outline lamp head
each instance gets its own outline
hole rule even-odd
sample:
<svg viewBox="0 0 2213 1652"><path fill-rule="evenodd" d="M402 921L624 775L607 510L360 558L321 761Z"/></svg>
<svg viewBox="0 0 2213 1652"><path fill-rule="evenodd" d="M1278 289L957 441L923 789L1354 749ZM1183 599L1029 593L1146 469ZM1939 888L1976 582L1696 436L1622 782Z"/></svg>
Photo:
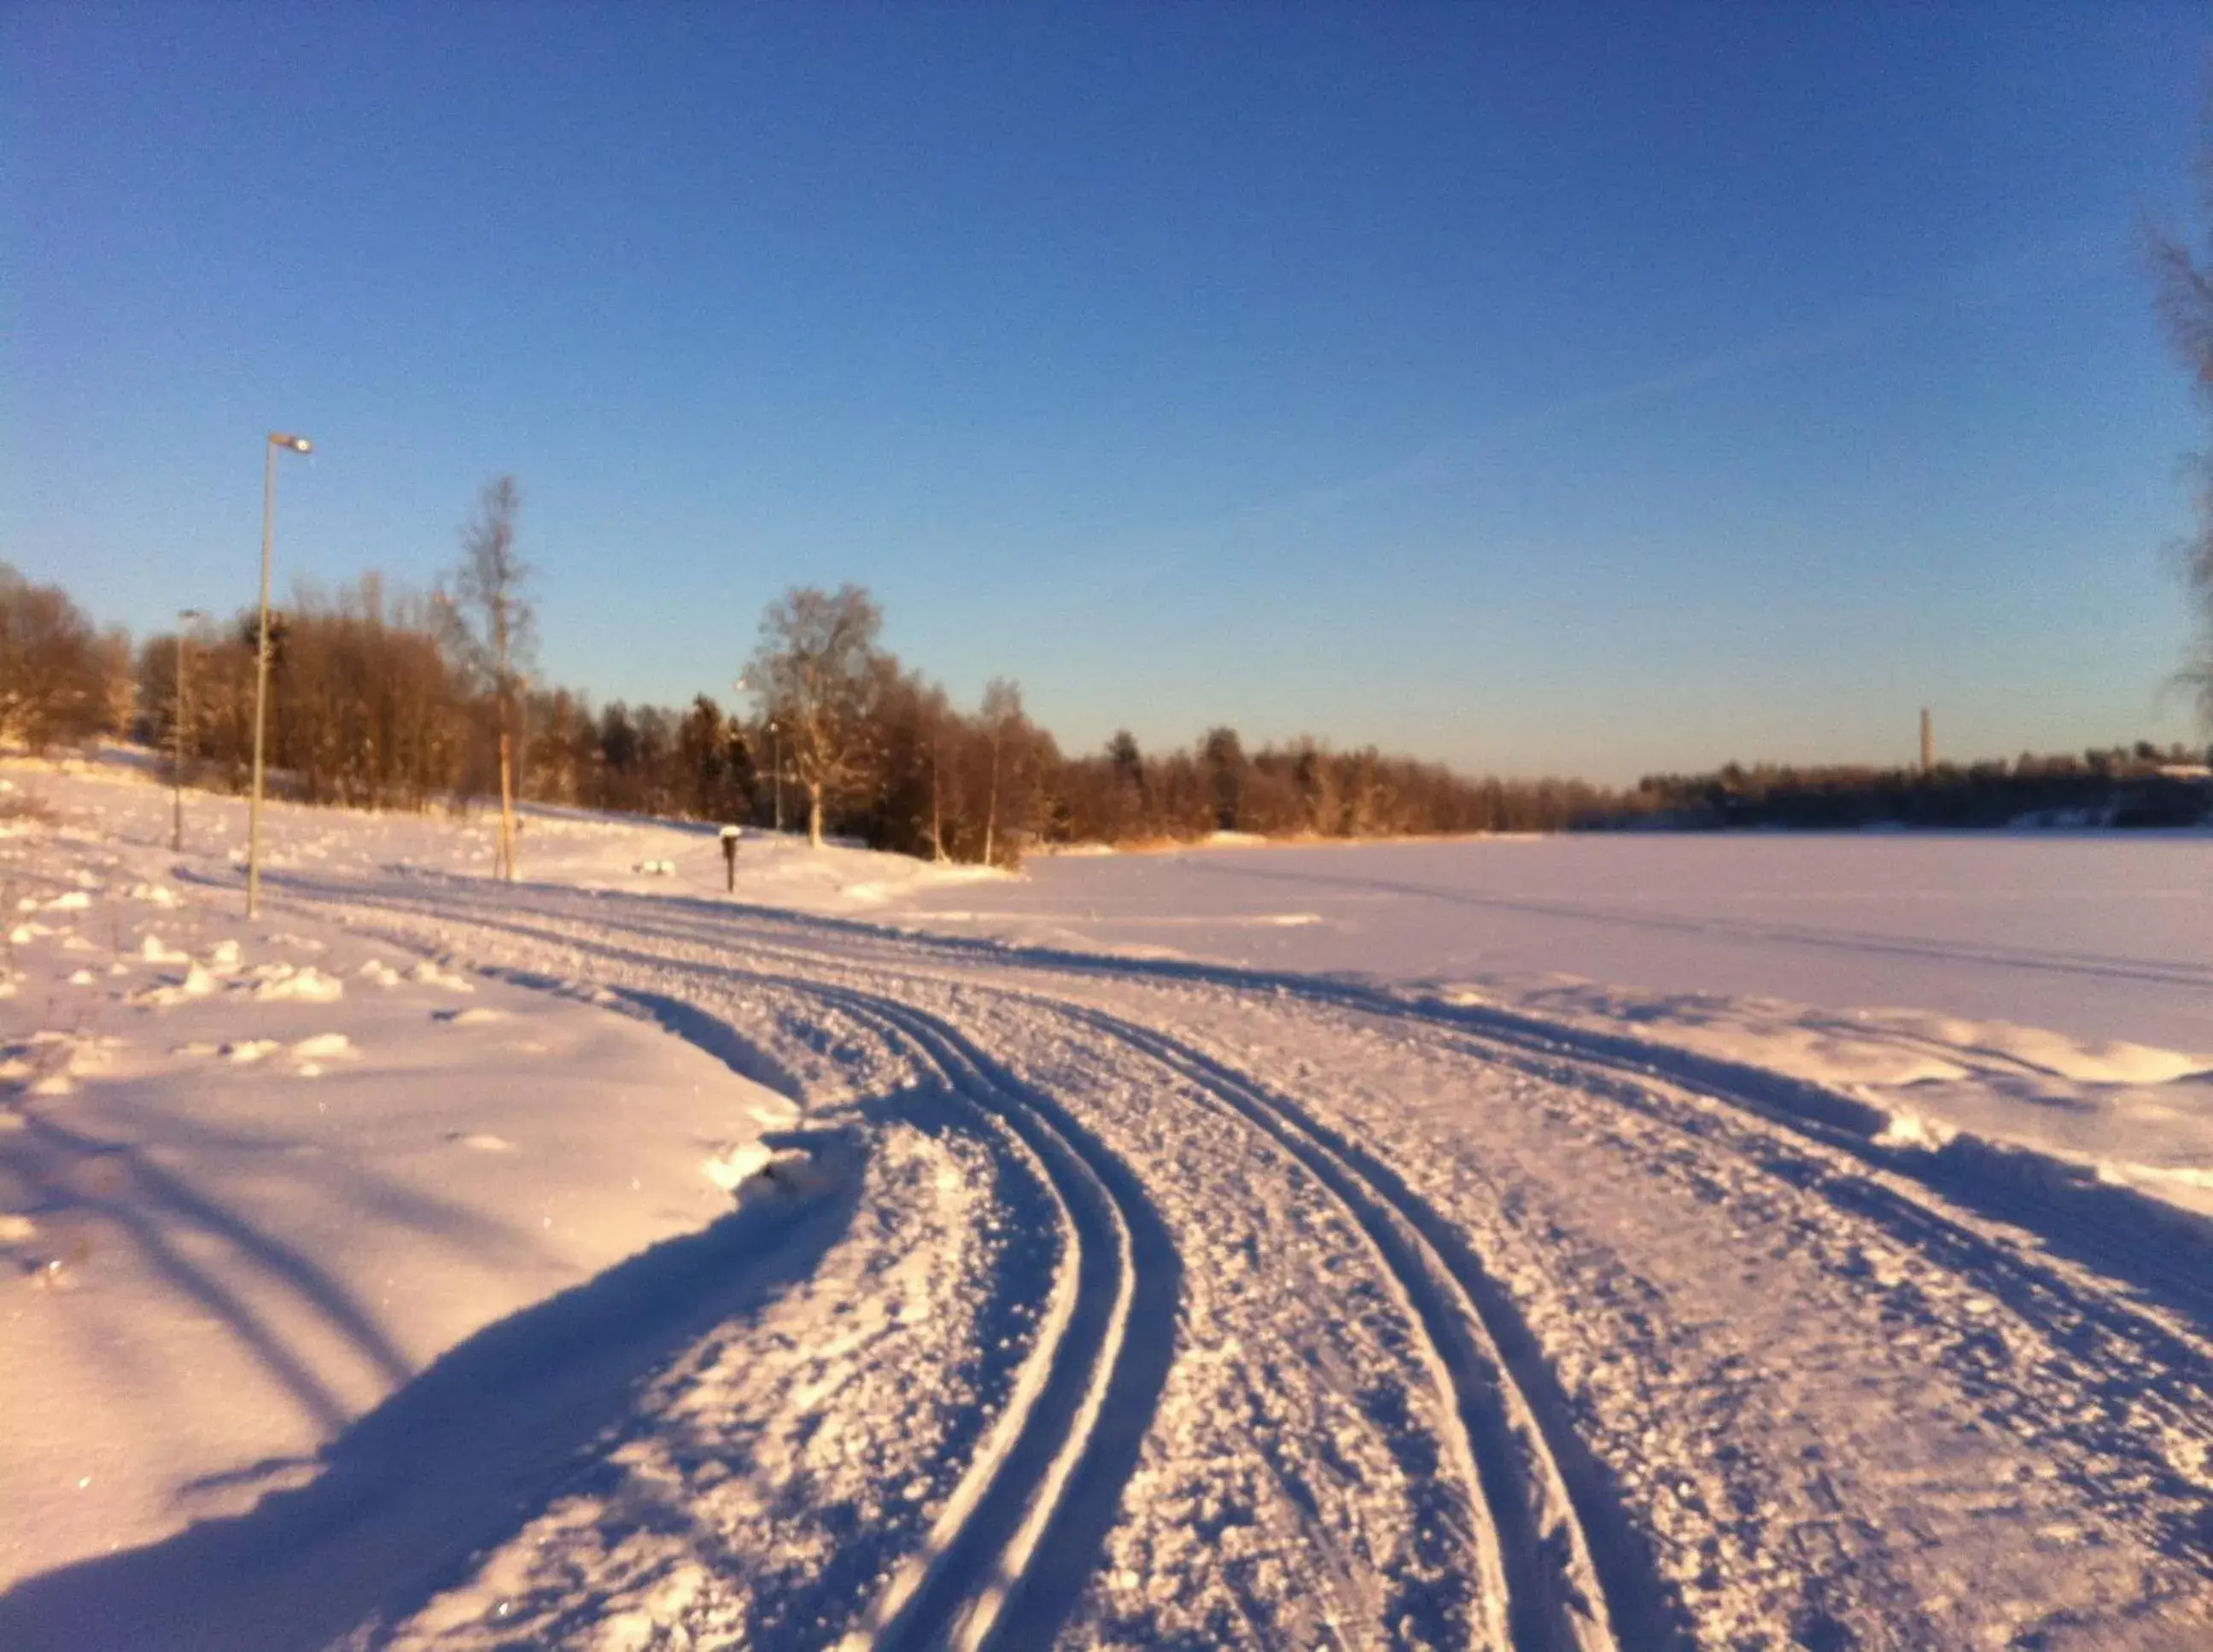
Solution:
<svg viewBox="0 0 2213 1652"><path fill-rule="evenodd" d="M273 432L268 437L271 443L303 454L313 452L313 443L309 439L301 436Z"/></svg>

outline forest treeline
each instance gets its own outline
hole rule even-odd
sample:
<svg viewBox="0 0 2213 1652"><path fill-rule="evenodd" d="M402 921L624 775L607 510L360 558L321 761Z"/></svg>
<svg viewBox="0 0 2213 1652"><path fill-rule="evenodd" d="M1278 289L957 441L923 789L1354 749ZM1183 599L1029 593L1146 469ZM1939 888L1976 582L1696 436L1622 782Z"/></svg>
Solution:
<svg viewBox="0 0 2213 1652"><path fill-rule="evenodd" d="M2033 817L2103 824L2188 824L2209 812L2199 752L2138 747L1921 770L1731 765L1706 775L1655 775L1623 791L1570 780L1471 778L1437 764L1304 739L1248 750L1233 728L1215 727L1180 749L1147 752L1125 731L1095 753L1068 754L1027 715L1018 686L996 680L972 709L881 646L881 613L864 590L794 590L769 608L745 681L747 709L703 694L680 706L594 702L489 654L454 597L397 591L369 575L338 591L302 586L272 620L267 752L273 789L302 802L414 811L497 796L504 726L515 795L527 801L818 832L919 856L1011 865L1041 846L1192 841L1222 832L1338 838L1600 828L1989 826ZM114 735L180 758L192 783L242 791L251 773L257 615L251 610L143 639L96 628L61 589L33 585L0 563L0 740L36 750Z"/></svg>
<svg viewBox="0 0 2213 1652"><path fill-rule="evenodd" d="M2139 741L2135 746L2089 749L2079 755L2023 753L2015 759L1932 764L1930 768L1729 765L1709 774L1647 776L1625 806L1589 824L1702 828L1758 827L1844 831L1885 825L1936 830L1983 828L2029 823L2053 826L2178 826L2195 825L2213 816L2213 783L2206 773L2213 752Z"/></svg>
<svg viewBox="0 0 2213 1652"><path fill-rule="evenodd" d="M1471 779L1436 763L1305 740L1247 750L1234 728L1215 727L1182 749L1147 753L1125 731L1096 753L1069 755L1027 715L1018 685L999 679L971 709L881 646L881 614L864 590L794 591L771 607L747 676L748 708L731 708L704 692L681 706L593 702L584 692L486 668L451 597L397 591L373 574L337 591L302 585L271 621L267 759L273 790L304 802L418 810L496 794L503 684L509 698L516 794L527 801L823 832L918 856L1009 864L1043 845L1192 840L1219 832L1354 838L1490 831L1555 831L1596 820L1624 799L1577 781ZM97 631L62 590L32 585L0 564L0 740L40 750L107 734L143 743L168 764L180 753L192 783L242 791L251 778L257 616L252 609L143 639Z"/></svg>

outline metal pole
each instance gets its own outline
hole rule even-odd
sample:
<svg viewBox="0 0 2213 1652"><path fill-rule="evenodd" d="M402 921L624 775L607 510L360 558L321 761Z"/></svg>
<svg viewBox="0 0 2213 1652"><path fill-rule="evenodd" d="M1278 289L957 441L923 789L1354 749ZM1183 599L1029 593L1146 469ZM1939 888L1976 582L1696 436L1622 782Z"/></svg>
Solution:
<svg viewBox="0 0 2213 1652"><path fill-rule="evenodd" d="M772 720L770 724L771 741L771 759L775 829L780 835L784 830L783 776L780 758L779 726Z"/></svg>
<svg viewBox="0 0 2213 1652"><path fill-rule="evenodd" d="M277 446L273 437L265 445L264 532L262 543L259 608L259 635L251 796L249 810L249 847L247 917L257 916L259 878L259 832L264 781L265 707L269 659L269 599L273 540L274 482Z"/></svg>

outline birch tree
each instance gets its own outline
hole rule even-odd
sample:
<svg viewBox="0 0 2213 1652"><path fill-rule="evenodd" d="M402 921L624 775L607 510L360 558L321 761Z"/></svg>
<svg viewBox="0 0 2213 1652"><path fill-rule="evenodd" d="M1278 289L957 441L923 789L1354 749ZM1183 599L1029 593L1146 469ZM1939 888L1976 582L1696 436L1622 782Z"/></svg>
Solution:
<svg viewBox="0 0 2213 1652"><path fill-rule="evenodd" d="M2200 198L2196 247L2180 233L2154 229L2150 235L2161 318L2178 357L2191 377L2202 405L2213 411L2213 131L2209 131L2206 150L2198 162ZM2213 455L2199 454L2193 461L2196 523L2192 533L2177 547L2179 570L2193 612L2192 634L2186 660L2173 680L2191 694L2203 728L2213 735Z"/></svg>
<svg viewBox="0 0 2213 1652"><path fill-rule="evenodd" d="M463 652L481 688L491 695L497 725L501 812L496 875L511 881L516 873L515 802L518 704L535 642L535 608L527 592L534 570L520 555L515 531L521 497L513 476L501 476L485 485L475 515L462 529L462 558L454 575L455 595L448 608L458 621Z"/></svg>
<svg viewBox="0 0 2213 1652"><path fill-rule="evenodd" d="M759 686L769 714L777 723L790 765L808 800L809 842L817 848L823 844L826 812L865 778L872 750L872 710L882 674L877 669L881 612L864 588L847 582L833 594L812 588L793 588L765 611L748 678Z"/></svg>

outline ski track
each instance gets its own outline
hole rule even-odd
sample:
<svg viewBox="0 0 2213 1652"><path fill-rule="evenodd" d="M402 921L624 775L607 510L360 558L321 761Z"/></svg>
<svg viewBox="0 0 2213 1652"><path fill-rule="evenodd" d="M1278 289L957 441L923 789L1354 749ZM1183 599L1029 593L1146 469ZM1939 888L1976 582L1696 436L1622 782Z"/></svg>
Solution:
<svg viewBox="0 0 2213 1652"><path fill-rule="evenodd" d="M1021 1648L1047 1644L1080 1595L1136 1460L1172 1356L1180 1259L1137 1180L1042 1092L1022 1083L950 1025L896 1000L838 985L725 967L731 978L797 994L842 1012L935 1072L942 1098L972 1110L976 1135L1047 1189L1070 1258L1062 1265L1037 1338L1008 1399L919 1550L909 1555L842 1645L850 1649ZM634 989L621 995L665 1021L676 1002ZM688 1025L680 1030L729 1059L735 1054L726 1041ZM503 971L510 978L553 988L566 984L528 972ZM401 933L391 938L420 948L419 939Z"/></svg>
<svg viewBox="0 0 2213 1652"><path fill-rule="evenodd" d="M1393 1175L1288 1100L1186 1044L1100 1011L1069 1009L1064 1013L1166 1067L1282 1144L1344 1205L1394 1282L1405 1312L1421 1328L1442 1401L1460 1425L1454 1432L1462 1481L1486 1506L1484 1599L1492 1604L1491 1637L1521 1649L1575 1649L1581 1652L1616 1646L1615 1621L1633 1625L1631 1644L1658 1647L1669 1632L1633 1554L1610 1551L1603 1570L1594 1559L1584 1516L1603 1495L1586 1482L1580 1498L1570 1491L1555 1447L1563 1443L1557 1407L1548 1429L1515 1375L1542 1381L1527 1361L1510 1361L1501 1350L1502 1303L1495 1288L1464 1255L1456 1269L1436 1241L1444 1224Z"/></svg>
<svg viewBox="0 0 2213 1652"><path fill-rule="evenodd" d="M674 974L701 969L802 996L868 1027L905 1051L1051 1187L1069 1246L1052 1310L1011 1396L929 1536L847 1637L848 1646L1043 1646L1069 1618L1119 1506L1168 1371L1181 1258L1137 1175L1047 1093L1020 1078L954 1024L893 994L943 994L948 980L1102 1039L1285 1150L1344 1211L1414 1331L1446 1416L1454 1471L1472 1503L1480 1643L1516 1649L1656 1648L1688 1643L1692 1634L1637 1521L1594 1451L1539 1339L1468 1237L1374 1150L1199 1039L1137 1021L1076 996L1088 983L1133 987L1167 1012L1177 1000L1260 993L1273 1005L1393 1028L1464 1058L1517 1072L1819 1201L1845 1225L1871 1227L2084 1355L2086 1392L2110 1389L2184 1420L2213 1412L2213 1362L2202 1331L2206 1282L2188 1265L2123 1269L2095 1216L2037 1224L2048 1210L1871 1146L1851 1099L1716 1062L1489 1009L1443 1004L1344 981L1009 949L840 922L656 899L570 897L522 920L511 908L471 911L463 887L436 896L337 884L299 891L387 923L393 916L575 952L582 974L613 965ZM2213 1503L2155 1537L2167 1552L2213 1561ZM2058 1417L2051 1428L2085 1449L2084 1495L2096 1501L2094 1457L2116 1445L2092 1423ZM2162 1482L2186 1509L2190 1486Z"/></svg>
<svg viewBox="0 0 2213 1652"><path fill-rule="evenodd" d="M1126 1351L1125 1326L1137 1290L1127 1280L1132 1223L1122 1211L1143 1206L1133 1174L1094 1149L1088 1161L1069 1143L1076 1130L1042 1093L1021 1083L947 1024L888 997L728 965L730 973L800 991L905 1039L942 1075L948 1089L1013 1129L1052 1182L1075 1246L1078 1279L1109 1271L1094 1259L1111 1245L1125 1279L1113 1290L1097 1280L1057 1302L1032 1369L922 1554L910 1559L847 1646L985 1646L1043 1645L1083 1581L1081 1564L1098 1546L1142 1436L1142 1417L1120 1422L1119 1474L1094 1473L1097 1486L1053 1511L1054 1497L1087 1455L1110 1388L1140 1389L1156 1399L1166 1366L1164 1341L1153 1372L1117 1383L1112 1367ZM1614 1541L1600 1576L1579 1515L1599 1495L1586 1474L1580 1499L1568 1491L1555 1452L1467 1283L1481 1271L1466 1259L1456 1270L1436 1248L1447 1226L1395 1180L1296 1107L1186 1045L1093 1010L1013 994L1031 1007L1060 1014L1144 1060L1164 1065L1212 1105L1280 1143L1347 1214L1417 1338L1444 1413L1459 1494L1472 1508L1483 1644L1531 1652L1603 1652L1618 1645L1611 1624L1618 1615L1637 1628L1634 1645L1660 1648L1676 1638L1655 1583L1638 1575L1633 1545ZM1151 1319L1174 1316L1176 1260L1171 1241L1148 1212L1151 1254L1138 1272ZM1033 1587L1027 1569L1041 1545L1052 1554L1057 1588ZM1107 1294L1115 1298L1105 1340L1078 1322ZM1027 1462L1063 1436L1066 1442L1042 1473ZM1080 1381L1089 1386L1072 1429L1068 1394ZM825 960L753 948L820 971ZM1106 1178L1125 1183L1120 1208L1109 1204ZM1497 1288L1481 1281L1473 1287L1498 1307ZM1112 1235L1100 1234L1101 1207L1111 1211ZM1008 1538L1005 1526L1027 1510L1021 1531Z"/></svg>
<svg viewBox="0 0 2213 1652"><path fill-rule="evenodd" d="M918 1565L905 1570L849 1644L898 1648L1044 1645L1073 1604L1113 1512L1166 1376L1179 1268L1174 1249L1134 1178L1043 1095L1021 1085L948 1026L889 999L814 984L805 990L905 1039L942 1073L951 1089L1012 1131L1052 1186L1075 1254L1063 1271L1046 1338L989 1444L948 1508ZM1131 1321L1141 1314L1148 1332L1133 1339Z"/></svg>

